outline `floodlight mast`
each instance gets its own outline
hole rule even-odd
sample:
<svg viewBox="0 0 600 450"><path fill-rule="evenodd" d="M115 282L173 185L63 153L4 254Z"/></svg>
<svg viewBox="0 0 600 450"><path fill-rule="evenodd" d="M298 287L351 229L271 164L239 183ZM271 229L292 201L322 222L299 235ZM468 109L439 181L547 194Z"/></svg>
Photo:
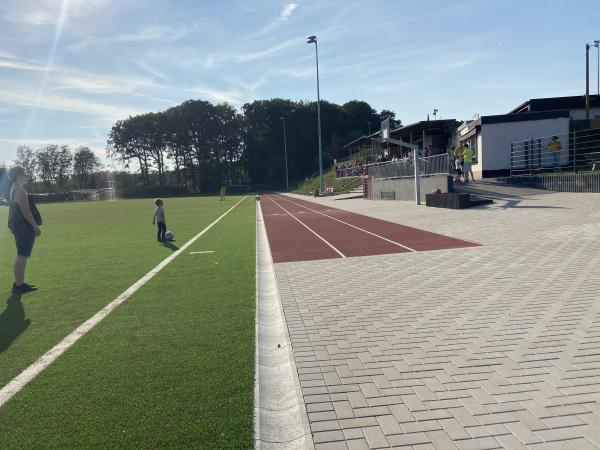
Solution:
<svg viewBox="0 0 600 450"><path fill-rule="evenodd" d="M318 123L318 141L319 163L320 189L321 195L324 191L323 171L322 158L322 148L321 125L320 102L319 70L318 57L318 45L316 36L312 35L307 38L307 44L315 44L316 64L317 86L317 101Z"/></svg>
<svg viewBox="0 0 600 450"><path fill-rule="evenodd" d="M597 61L597 95L600 95L600 40L595 40L593 45L597 48L597 56L598 54Z"/></svg>
<svg viewBox="0 0 600 450"><path fill-rule="evenodd" d="M286 192L290 191L289 190L288 166L287 153L287 144L286 131L286 127L285 116L283 116L279 118L281 119L283 123L283 128L284 148L285 168L286 188Z"/></svg>
<svg viewBox="0 0 600 450"><path fill-rule="evenodd" d="M586 74L586 87L585 98L586 116L586 120L589 126L590 114L590 109L589 86L589 50L591 46L590 44L586 44L585 51L585 58L586 68L585 66Z"/></svg>

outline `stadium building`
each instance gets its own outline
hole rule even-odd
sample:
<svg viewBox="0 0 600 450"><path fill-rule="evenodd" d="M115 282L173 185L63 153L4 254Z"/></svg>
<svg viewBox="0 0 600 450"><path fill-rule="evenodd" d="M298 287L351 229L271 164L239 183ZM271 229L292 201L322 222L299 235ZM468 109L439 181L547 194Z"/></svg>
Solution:
<svg viewBox="0 0 600 450"><path fill-rule="evenodd" d="M590 99L590 124L586 119L585 96L562 97L530 99L513 109L507 114L501 115L475 116L473 120L462 123L457 130L459 143L468 143L475 150L476 156L473 169L476 178L484 178L508 175L511 167L511 143L515 141L522 141L555 135L567 141L570 132L595 127L600 128L600 96L594 94ZM569 159L569 142L562 142L561 162L566 163Z"/></svg>

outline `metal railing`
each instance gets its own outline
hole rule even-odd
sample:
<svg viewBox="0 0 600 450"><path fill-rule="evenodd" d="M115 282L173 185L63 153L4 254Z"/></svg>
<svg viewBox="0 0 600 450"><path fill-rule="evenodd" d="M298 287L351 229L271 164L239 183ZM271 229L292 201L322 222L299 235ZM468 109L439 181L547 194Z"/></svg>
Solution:
<svg viewBox="0 0 600 450"><path fill-rule="evenodd" d="M389 162L371 165L367 166L367 172L370 177L377 178L395 178L410 177L414 178L415 169L412 159L395 162ZM451 166L450 154L441 154L433 156L418 158L418 171L420 176L425 176L441 174L450 174Z"/></svg>
<svg viewBox="0 0 600 450"><path fill-rule="evenodd" d="M560 172L576 173L600 171L600 129L587 129L585 130L575 131L554 136L560 145L552 144L553 136L539 137L521 141L512 141L511 146L511 157L510 170L511 176L517 175L521 176Z"/></svg>

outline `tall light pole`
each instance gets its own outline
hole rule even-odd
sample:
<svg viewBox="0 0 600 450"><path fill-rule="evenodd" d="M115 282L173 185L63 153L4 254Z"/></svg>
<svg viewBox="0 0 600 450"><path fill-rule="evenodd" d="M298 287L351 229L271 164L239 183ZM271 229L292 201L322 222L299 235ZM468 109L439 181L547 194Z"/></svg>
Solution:
<svg viewBox="0 0 600 450"><path fill-rule="evenodd" d="M317 94L318 102L317 100L318 122L318 140L319 162L320 188L320 193L323 193L324 189L323 173L322 160L322 149L321 126L320 101L319 71L318 58L318 48L317 37L313 35L307 38L307 43L310 44L315 43L316 62L317 84Z"/></svg>
<svg viewBox="0 0 600 450"><path fill-rule="evenodd" d="M290 191L289 190L288 168L287 151L286 129L286 124L284 115L280 118L283 122L283 128L284 148L285 166L286 188L286 192Z"/></svg>
<svg viewBox="0 0 600 450"><path fill-rule="evenodd" d="M597 94L600 95L600 40L594 40L594 45L597 49L597 56L598 54L597 61Z"/></svg>
<svg viewBox="0 0 600 450"><path fill-rule="evenodd" d="M590 117L590 109L589 86L589 54L590 44L586 44L586 91L585 95L586 113L586 121L589 121Z"/></svg>

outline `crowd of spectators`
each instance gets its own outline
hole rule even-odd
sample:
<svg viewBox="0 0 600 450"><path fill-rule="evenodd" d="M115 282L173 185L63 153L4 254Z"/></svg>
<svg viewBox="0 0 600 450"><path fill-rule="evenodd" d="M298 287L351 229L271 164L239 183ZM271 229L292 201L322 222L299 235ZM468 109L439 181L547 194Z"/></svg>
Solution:
<svg viewBox="0 0 600 450"><path fill-rule="evenodd" d="M344 177L361 176L367 174L367 169L368 163L364 160L354 160L343 163L336 164L335 170L336 174L336 178Z"/></svg>
<svg viewBox="0 0 600 450"><path fill-rule="evenodd" d="M409 151L395 153L391 152L378 155L374 160L370 161L363 159L362 160L356 159L341 163L336 163L335 168L336 178L345 177L362 176L368 174L368 166L374 164L409 162L413 160L413 154ZM419 151L419 157L428 157L445 154L447 154L451 160L454 157L452 147L444 148L435 148L431 146Z"/></svg>
<svg viewBox="0 0 600 450"><path fill-rule="evenodd" d="M372 162L365 159L361 160L356 159L346 162L336 164L335 168L336 178L368 175L368 165L387 163L393 163L412 160L412 153L405 153L401 156L387 154L379 155Z"/></svg>

